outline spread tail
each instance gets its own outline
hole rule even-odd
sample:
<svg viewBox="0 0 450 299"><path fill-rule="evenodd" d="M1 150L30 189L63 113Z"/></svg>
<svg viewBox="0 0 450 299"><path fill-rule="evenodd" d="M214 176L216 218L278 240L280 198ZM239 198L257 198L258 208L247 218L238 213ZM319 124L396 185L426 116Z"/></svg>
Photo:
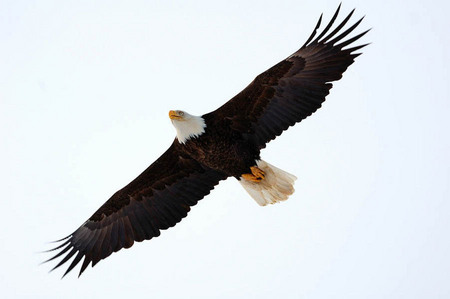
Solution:
<svg viewBox="0 0 450 299"><path fill-rule="evenodd" d="M297 178L293 175L278 168L260 159L257 163L257 167L265 173L265 178L257 182L247 180L241 177L239 181L244 188L257 203L262 206L269 204L274 204L274 203L287 200L290 195L294 193L294 182Z"/></svg>

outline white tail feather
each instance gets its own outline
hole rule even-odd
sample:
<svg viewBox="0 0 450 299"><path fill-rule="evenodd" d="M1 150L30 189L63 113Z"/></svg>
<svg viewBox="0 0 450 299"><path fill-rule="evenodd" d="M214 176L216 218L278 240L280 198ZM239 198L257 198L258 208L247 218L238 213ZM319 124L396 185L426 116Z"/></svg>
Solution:
<svg viewBox="0 0 450 299"><path fill-rule="evenodd" d="M294 182L297 178L293 175L278 168L260 159L257 163L257 167L261 169L265 174L265 178L258 182L254 182L246 180L241 177L240 182L243 187L258 204L262 206L269 204L274 204L274 203L287 200L290 195L294 193Z"/></svg>

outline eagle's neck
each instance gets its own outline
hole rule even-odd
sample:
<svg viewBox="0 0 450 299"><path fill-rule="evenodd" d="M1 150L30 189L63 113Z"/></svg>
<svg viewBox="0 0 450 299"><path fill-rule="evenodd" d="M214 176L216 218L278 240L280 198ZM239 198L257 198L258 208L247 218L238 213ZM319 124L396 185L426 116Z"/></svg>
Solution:
<svg viewBox="0 0 450 299"><path fill-rule="evenodd" d="M179 142L183 144L187 142L189 139L198 137L204 133L206 126L205 121L202 117L198 116L189 115L186 119L180 120L171 120L177 132L177 138Z"/></svg>

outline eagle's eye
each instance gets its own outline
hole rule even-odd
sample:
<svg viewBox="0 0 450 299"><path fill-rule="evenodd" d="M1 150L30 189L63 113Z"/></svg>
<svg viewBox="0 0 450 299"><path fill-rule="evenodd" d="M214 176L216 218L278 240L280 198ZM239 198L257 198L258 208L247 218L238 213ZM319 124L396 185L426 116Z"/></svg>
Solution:
<svg viewBox="0 0 450 299"><path fill-rule="evenodd" d="M179 113L177 113L181 116L184 116L184 112L183 111L179 111Z"/></svg>

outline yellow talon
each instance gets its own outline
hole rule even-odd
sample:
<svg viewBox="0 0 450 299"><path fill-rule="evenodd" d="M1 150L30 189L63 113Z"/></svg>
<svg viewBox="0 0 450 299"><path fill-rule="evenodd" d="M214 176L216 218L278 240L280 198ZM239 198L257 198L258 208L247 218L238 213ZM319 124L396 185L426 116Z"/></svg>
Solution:
<svg viewBox="0 0 450 299"><path fill-rule="evenodd" d="M253 167L250 167L251 171L254 176L258 178L263 179L265 178L265 172L263 171L259 168L255 166L251 166Z"/></svg>
<svg viewBox="0 0 450 299"><path fill-rule="evenodd" d="M251 166L250 169L252 173L248 173L242 174L242 178L243 178L246 180L254 182L259 182L265 178L265 174L262 170L255 166Z"/></svg>

